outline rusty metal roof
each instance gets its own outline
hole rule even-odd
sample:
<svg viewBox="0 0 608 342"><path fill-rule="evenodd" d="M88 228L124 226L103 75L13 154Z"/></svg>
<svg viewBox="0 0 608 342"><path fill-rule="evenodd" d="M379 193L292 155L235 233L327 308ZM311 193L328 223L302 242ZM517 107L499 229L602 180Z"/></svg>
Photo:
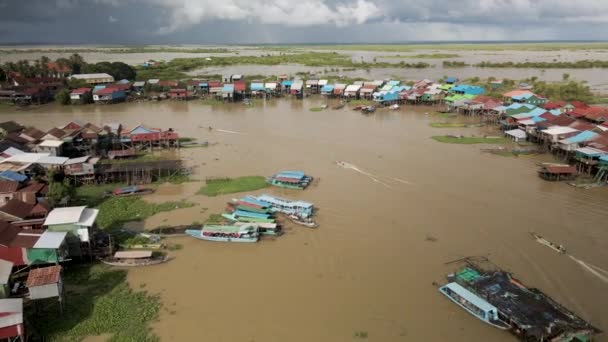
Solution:
<svg viewBox="0 0 608 342"><path fill-rule="evenodd" d="M28 288L45 285L57 283L59 282L61 270L61 266L50 266L31 270L26 281L26 285Z"/></svg>

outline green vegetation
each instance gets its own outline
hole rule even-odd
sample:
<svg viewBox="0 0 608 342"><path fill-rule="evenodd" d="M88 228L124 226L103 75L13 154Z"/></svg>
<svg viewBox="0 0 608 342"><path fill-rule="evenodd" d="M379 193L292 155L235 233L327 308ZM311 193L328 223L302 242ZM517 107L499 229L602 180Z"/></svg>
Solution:
<svg viewBox="0 0 608 342"><path fill-rule="evenodd" d="M460 61L443 61L442 63L444 68L457 68L470 66L470 65L464 62Z"/></svg>
<svg viewBox="0 0 608 342"><path fill-rule="evenodd" d="M591 103L597 98L591 91L588 85L582 82L573 81L556 83L549 83L542 81L533 82L533 91L538 94L541 94L551 100L575 101L574 100Z"/></svg>
<svg viewBox="0 0 608 342"><path fill-rule="evenodd" d="M501 137L460 137L447 135L445 136L433 136L432 139L436 141L444 143L459 144L500 144L507 143L508 139Z"/></svg>
<svg viewBox="0 0 608 342"><path fill-rule="evenodd" d="M324 108L322 107L313 107L309 108L309 111L315 112L319 112L324 110Z"/></svg>
<svg viewBox="0 0 608 342"><path fill-rule="evenodd" d="M31 330L44 337L46 341L82 341L85 337L106 334L112 335L108 341L119 342L126 342L135 341L148 342L159 341L158 337L154 336L148 325L157 318L161 305L159 297L151 295L144 291L135 291L129 288L126 278L127 272L99 264L87 264L85 265L70 265L69 272L65 272L64 279L67 296L66 306L64 313L60 315L56 299L50 299L36 302L39 312L34 312L32 305L26 312L29 321L33 326Z"/></svg>
<svg viewBox="0 0 608 342"><path fill-rule="evenodd" d="M129 197L111 197L104 200L96 208L100 210L97 220L97 224L99 228L107 230L121 228L123 224L127 222L143 220L156 214L182 208L187 208L195 205L186 201L174 202L166 202L158 204L154 203L149 203L145 201L140 197L134 196Z"/></svg>
<svg viewBox="0 0 608 342"><path fill-rule="evenodd" d="M204 223L205 224L220 224L224 222L225 221L221 214L220 214L212 213L214 214L210 214L208 218Z"/></svg>
<svg viewBox="0 0 608 342"><path fill-rule="evenodd" d="M62 203L68 204L70 200L76 196L76 188L72 182L62 173L51 172L50 171L48 175L49 183L48 192L46 197L50 205L54 207Z"/></svg>
<svg viewBox="0 0 608 342"><path fill-rule="evenodd" d="M354 62L350 56L345 55L334 52L306 52L295 54L288 54L257 56L233 56L202 58L179 58L158 66L146 67L138 67L138 79L155 78L176 79L183 78L185 72L201 68L247 64L254 65L266 65L297 64L314 67L323 66L331 66L352 67L362 69L394 67L403 68L426 68L431 66L427 63L422 62L412 63L406 63L402 61L398 63L392 63L380 62L376 63L358 62Z"/></svg>
<svg viewBox="0 0 608 342"><path fill-rule="evenodd" d="M368 336L368 332L366 331L355 331L353 335L355 338L362 339L366 339Z"/></svg>
<svg viewBox="0 0 608 342"><path fill-rule="evenodd" d="M474 65L477 67L488 68L528 68L549 69L553 68L568 69L577 69L600 68L608 68L608 61L594 60L581 60L573 62L495 62L485 61Z"/></svg>
<svg viewBox="0 0 608 342"><path fill-rule="evenodd" d="M352 100L347 103L351 106L368 105L372 105L374 102L370 100L362 99L355 99L357 100Z"/></svg>
<svg viewBox="0 0 608 342"><path fill-rule="evenodd" d="M430 123L430 126L434 128L455 128L466 127L466 124L462 123L454 123L436 122L432 122L434 123Z"/></svg>
<svg viewBox="0 0 608 342"><path fill-rule="evenodd" d="M136 80L136 72L135 68L125 63L121 62L100 62L93 64L83 64L82 73L107 73L113 76L116 81L124 79L131 80Z"/></svg>
<svg viewBox="0 0 608 342"><path fill-rule="evenodd" d="M128 158L108 159L104 159L100 160L100 164L108 164L117 165L134 163L145 162L151 162L155 161L166 160L167 159L163 157L158 155L143 153L145 154L141 154L134 158Z"/></svg>
<svg viewBox="0 0 608 342"><path fill-rule="evenodd" d="M183 143L192 142L196 141L196 138L188 137L179 137L178 140L178 142Z"/></svg>
<svg viewBox="0 0 608 342"><path fill-rule="evenodd" d="M260 176L246 176L246 177L219 179L207 180L206 185L199 190L197 193L211 197L224 194L252 191L268 187L269 185L264 177Z"/></svg>
<svg viewBox="0 0 608 342"><path fill-rule="evenodd" d="M70 94L70 90L68 89L62 89L62 90L58 92L55 96L55 100L59 102L62 105L67 105L71 103Z"/></svg>

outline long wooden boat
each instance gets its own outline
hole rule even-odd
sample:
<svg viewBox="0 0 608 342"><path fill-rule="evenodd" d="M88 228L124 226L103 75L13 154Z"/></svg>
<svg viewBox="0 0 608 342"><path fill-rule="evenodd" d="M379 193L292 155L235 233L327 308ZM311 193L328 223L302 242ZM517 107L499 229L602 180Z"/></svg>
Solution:
<svg viewBox="0 0 608 342"><path fill-rule="evenodd" d="M108 196L119 197L136 196L150 194L154 192L154 189L148 188L142 188L138 186L130 186L128 187L116 188L115 190L110 193L106 193L105 195Z"/></svg>
<svg viewBox="0 0 608 342"><path fill-rule="evenodd" d="M236 221L254 223L271 223L275 222L275 220L270 218L256 218L252 217L242 216L235 215L235 213L227 214L229 213L223 213L222 216L224 218L232 221Z"/></svg>
<svg viewBox="0 0 608 342"><path fill-rule="evenodd" d="M452 282L440 287L439 291L453 302L465 310L472 315L485 323L502 330L506 330L512 328L509 324L503 321L498 318L498 309L486 301L471 292L459 284L454 282Z"/></svg>
<svg viewBox="0 0 608 342"><path fill-rule="evenodd" d="M304 226L310 228L317 228L318 226L319 225L310 218L303 219L297 215L291 214L290 214L286 216L290 221L296 224Z"/></svg>
<svg viewBox="0 0 608 342"><path fill-rule="evenodd" d="M129 267L150 266L160 264L168 261L169 259L168 255L160 254L155 255L150 251L123 251L119 252L116 252L113 257L105 258L101 259L100 261L105 264L113 266L122 267Z"/></svg>
<svg viewBox="0 0 608 342"><path fill-rule="evenodd" d="M258 226L254 224L244 225L240 226L232 225L233 226L225 225L206 225L200 230L186 230L186 234L198 239L210 241L223 242L232 242L253 243L258 241L259 237L259 230Z"/></svg>
<svg viewBox="0 0 608 342"><path fill-rule="evenodd" d="M566 253L566 249L563 245L559 245L555 244L552 242L547 240L541 236L533 232L530 232L530 234L536 241L537 242L549 248L550 248L556 252L561 254L565 254Z"/></svg>

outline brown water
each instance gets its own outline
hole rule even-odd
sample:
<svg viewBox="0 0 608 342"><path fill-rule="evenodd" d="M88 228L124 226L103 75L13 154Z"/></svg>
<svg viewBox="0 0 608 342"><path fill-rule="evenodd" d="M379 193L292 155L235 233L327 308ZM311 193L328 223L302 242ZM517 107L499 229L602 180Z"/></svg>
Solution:
<svg viewBox="0 0 608 342"><path fill-rule="evenodd" d="M144 282L150 291L161 293L165 307L153 330L165 341L354 341L354 332L367 331L369 341L514 341L509 334L486 326L441 296L432 282L443 282L445 274L454 270L443 263L470 255L489 255L492 261L513 272L526 283L539 288L601 328L608 329L607 285L572 261L533 241L527 233L532 230L567 247L572 256L608 270L608 193L605 188L582 190L560 183L546 183L536 176L536 163L547 157L508 158L482 153L479 146L439 144L428 138L433 135L452 133L479 134L489 129L433 129L427 124L438 119L424 113L433 110L408 107L397 111L379 110L369 118L349 109L311 112L307 108L321 104L317 98L303 101L278 100L251 108L241 105L212 107L190 102L183 103L169 102L77 107L43 107L31 111L0 115L1 120L13 119L45 129L77 117L98 124L115 119L131 125L142 121L151 126L173 127L183 135L218 143L210 148L182 149L180 153L195 170L195 179L212 176L267 175L282 169L301 169L320 179L318 185L305 191L266 189L272 194L314 202L319 209L317 230L291 226L286 235L252 245L209 243L181 237L172 242L184 244L184 249L172 253L176 258L165 265L129 271L129 280L136 289ZM164 186L149 200L158 201L186 198L200 205L158 215L144 222L148 229L161 224L184 224L204 220L209 213L221 211L232 195L210 198L194 195L200 183L189 183L177 186ZM344 160L377 177L379 183L364 175L335 165L336 160ZM217 129L242 133L221 133Z"/></svg>

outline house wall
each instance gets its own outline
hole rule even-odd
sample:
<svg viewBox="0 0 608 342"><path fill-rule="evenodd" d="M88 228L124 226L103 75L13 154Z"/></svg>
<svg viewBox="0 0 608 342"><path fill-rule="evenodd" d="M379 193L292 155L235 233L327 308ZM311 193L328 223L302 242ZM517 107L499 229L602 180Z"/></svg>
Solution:
<svg viewBox="0 0 608 342"><path fill-rule="evenodd" d="M33 299L41 299L48 298L59 297L59 284L46 284L48 285L37 286L29 288L30 298Z"/></svg>

